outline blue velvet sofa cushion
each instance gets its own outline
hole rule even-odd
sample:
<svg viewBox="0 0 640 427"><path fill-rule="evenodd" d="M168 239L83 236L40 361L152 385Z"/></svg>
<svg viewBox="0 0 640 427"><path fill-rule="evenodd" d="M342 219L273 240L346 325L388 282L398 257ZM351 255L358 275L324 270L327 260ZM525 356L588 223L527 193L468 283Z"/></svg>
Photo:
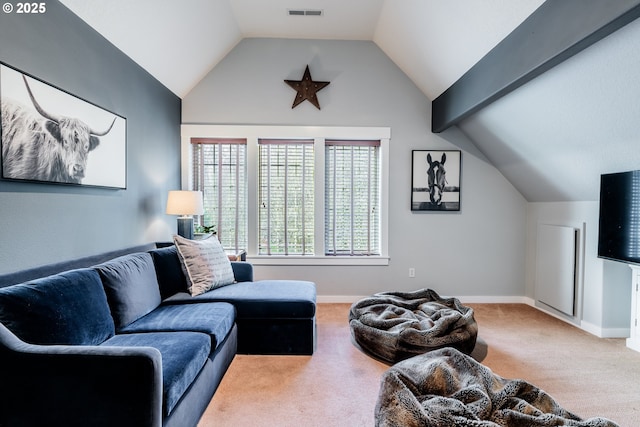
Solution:
<svg viewBox="0 0 640 427"><path fill-rule="evenodd" d="M231 301L236 308L238 318L244 319L259 318L312 318L315 314L316 304L316 290L314 282L293 280L262 280L255 282L240 282L232 285L214 289L203 294L193 297L187 293L179 293L164 301L165 304L176 304Z"/></svg>
<svg viewBox="0 0 640 427"><path fill-rule="evenodd" d="M156 270L162 300L180 292L188 293L188 287L185 275L182 269L176 246L171 246L150 251Z"/></svg>
<svg viewBox="0 0 640 427"><path fill-rule="evenodd" d="M117 331L153 310L160 304L161 299L155 269L151 255L147 253L136 253L126 255L98 265L94 267L99 273L102 280Z"/></svg>
<svg viewBox="0 0 640 427"><path fill-rule="evenodd" d="M207 361L211 349L210 344L210 338L205 334L194 332L158 332L156 333L130 334L116 335L102 344L104 346L129 347L153 347L160 351L162 358L163 397L163 408L165 417L170 414L186 390L193 382Z"/></svg>
<svg viewBox="0 0 640 427"><path fill-rule="evenodd" d="M112 319L104 290L98 273L91 269L79 269L0 289L0 322L22 340L32 344L97 345L114 335L114 323Z"/></svg>
<svg viewBox="0 0 640 427"><path fill-rule="evenodd" d="M235 322L235 309L233 305L225 303L204 303L200 304L178 305L163 305L157 308L147 315L124 327L120 332L127 333L189 331L207 333L211 338L211 351L215 350L230 332Z"/></svg>

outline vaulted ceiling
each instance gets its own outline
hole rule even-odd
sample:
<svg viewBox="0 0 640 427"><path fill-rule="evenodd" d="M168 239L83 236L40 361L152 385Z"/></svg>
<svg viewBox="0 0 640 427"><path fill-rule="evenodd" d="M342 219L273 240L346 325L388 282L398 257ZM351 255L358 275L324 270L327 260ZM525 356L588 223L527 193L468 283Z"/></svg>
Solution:
<svg viewBox="0 0 640 427"><path fill-rule="evenodd" d="M178 2L174 0L60 0L70 9L177 95L183 98L241 39L249 37L355 40L372 40L393 60L428 98L433 100L450 86L542 4L543 0L194 0ZM640 23L635 21L458 124L483 155L531 202L597 200L600 173L640 168L640 54ZM289 10L321 10L322 16L290 16Z"/></svg>

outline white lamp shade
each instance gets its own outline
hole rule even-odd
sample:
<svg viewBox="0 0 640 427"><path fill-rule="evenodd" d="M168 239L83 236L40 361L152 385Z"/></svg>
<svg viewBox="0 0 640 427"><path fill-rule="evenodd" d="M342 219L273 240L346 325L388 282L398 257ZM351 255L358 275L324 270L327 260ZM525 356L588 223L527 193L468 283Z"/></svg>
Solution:
<svg viewBox="0 0 640 427"><path fill-rule="evenodd" d="M166 210L166 214L177 215L200 215L204 214L203 201L203 195L201 191L177 191L169 191Z"/></svg>

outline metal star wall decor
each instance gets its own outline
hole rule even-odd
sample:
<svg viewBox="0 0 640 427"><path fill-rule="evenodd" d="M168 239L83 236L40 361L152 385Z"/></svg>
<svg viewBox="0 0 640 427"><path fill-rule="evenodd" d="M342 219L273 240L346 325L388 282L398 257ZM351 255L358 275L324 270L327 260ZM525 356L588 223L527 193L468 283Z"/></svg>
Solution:
<svg viewBox="0 0 640 427"><path fill-rule="evenodd" d="M318 81L313 81L309 70L309 66L307 64L303 77L301 81L289 80L284 80L287 84L297 91L297 94L292 105L292 109L301 103L306 100L313 104L316 108L320 109L319 102L316 93L330 84L330 82Z"/></svg>

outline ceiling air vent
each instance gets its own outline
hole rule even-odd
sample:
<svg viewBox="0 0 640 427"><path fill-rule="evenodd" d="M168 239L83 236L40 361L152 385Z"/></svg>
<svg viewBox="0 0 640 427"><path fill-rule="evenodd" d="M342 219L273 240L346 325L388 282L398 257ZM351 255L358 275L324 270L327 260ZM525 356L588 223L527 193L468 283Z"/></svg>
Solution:
<svg viewBox="0 0 640 427"><path fill-rule="evenodd" d="M308 10L298 9L288 9L287 12L289 16L323 16L323 10Z"/></svg>

